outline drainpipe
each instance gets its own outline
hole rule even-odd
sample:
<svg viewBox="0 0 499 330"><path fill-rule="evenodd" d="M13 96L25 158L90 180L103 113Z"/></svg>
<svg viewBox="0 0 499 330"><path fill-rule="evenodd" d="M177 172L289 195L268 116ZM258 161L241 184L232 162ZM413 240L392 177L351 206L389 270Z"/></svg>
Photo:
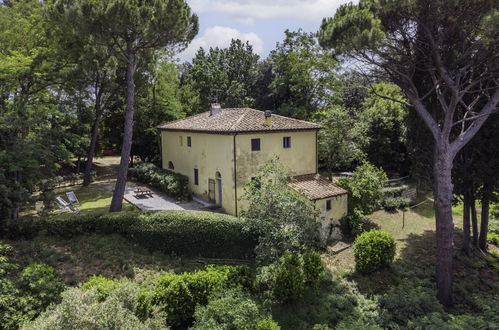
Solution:
<svg viewBox="0 0 499 330"><path fill-rule="evenodd" d="M318 172L318 130L316 130L316 142L315 140L316 144L316 175Z"/></svg>
<svg viewBox="0 0 499 330"><path fill-rule="evenodd" d="M238 208L237 185L237 169L236 150L236 139L237 133L235 133L233 137L233 156L234 170L234 174L235 194L235 215L237 218L238 214Z"/></svg>

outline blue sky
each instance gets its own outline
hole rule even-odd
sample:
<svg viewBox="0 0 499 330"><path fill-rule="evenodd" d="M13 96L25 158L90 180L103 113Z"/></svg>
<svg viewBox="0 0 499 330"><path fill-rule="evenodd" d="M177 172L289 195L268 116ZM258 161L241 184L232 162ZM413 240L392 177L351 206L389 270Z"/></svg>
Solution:
<svg viewBox="0 0 499 330"><path fill-rule="evenodd" d="M349 2L348 0L187 0L192 9L199 17L200 29L198 34L187 49L178 56L182 61L191 59L199 48L220 47L225 47L229 45L231 39L240 39L252 44L255 52L264 58L274 48L276 43L284 38L284 29L296 30L300 28L307 32L316 32L319 28L323 17L328 17L333 15L335 11L341 4Z"/></svg>

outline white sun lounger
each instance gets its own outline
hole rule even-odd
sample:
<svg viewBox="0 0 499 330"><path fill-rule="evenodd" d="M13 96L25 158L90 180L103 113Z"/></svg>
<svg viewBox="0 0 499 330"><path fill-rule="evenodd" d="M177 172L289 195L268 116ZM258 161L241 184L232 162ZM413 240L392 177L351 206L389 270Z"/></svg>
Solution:
<svg viewBox="0 0 499 330"><path fill-rule="evenodd" d="M71 211L76 214L80 212L80 210L76 208L70 203L66 202L62 197L59 196L55 198L56 203L61 210L67 210Z"/></svg>
<svg viewBox="0 0 499 330"><path fill-rule="evenodd" d="M79 202L74 192L72 191L68 192L66 192L66 194L70 204L74 205L78 205L79 203Z"/></svg>

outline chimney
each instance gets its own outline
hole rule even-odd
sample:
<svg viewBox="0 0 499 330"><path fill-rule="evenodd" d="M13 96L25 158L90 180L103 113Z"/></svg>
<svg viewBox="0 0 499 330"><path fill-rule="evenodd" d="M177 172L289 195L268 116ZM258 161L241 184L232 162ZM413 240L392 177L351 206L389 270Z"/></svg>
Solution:
<svg viewBox="0 0 499 330"><path fill-rule="evenodd" d="M211 104L210 111L210 116L215 115L220 113L222 109L221 108L220 104L216 103L212 103L214 104Z"/></svg>
<svg viewBox="0 0 499 330"><path fill-rule="evenodd" d="M272 111L268 110L267 109L264 113L265 118L264 121L264 126L271 126L272 124Z"/></svg>

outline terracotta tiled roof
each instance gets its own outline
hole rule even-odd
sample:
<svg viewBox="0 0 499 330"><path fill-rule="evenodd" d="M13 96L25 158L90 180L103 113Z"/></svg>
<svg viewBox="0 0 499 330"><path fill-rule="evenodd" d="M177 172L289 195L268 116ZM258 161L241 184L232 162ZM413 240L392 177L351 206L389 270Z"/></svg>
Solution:
<svg viewBox="0 0 499 330"><path fill-rule="evenodd" d="M294 189L298 191L303 191L310 199L315 200L322 199L334 196L340 195L347 194L347 191L330 181L326 178L318 174L307 174L293 177L292 182L288 184Z"/></svg>
<svg viewBox="0 0 499 330"><path fill-rule="evenodd" d="M182 119L163 124L158 126L159 129L170 130L180 130L224 133L247 132L278 131L301 130L312 130L322 128L318 124L282 116L278 115L272 114L271 119L271 125L264 125L265 116L263 111L247 108L227 108L221 110L219 114L210 115L210 111Z"/></svg>

